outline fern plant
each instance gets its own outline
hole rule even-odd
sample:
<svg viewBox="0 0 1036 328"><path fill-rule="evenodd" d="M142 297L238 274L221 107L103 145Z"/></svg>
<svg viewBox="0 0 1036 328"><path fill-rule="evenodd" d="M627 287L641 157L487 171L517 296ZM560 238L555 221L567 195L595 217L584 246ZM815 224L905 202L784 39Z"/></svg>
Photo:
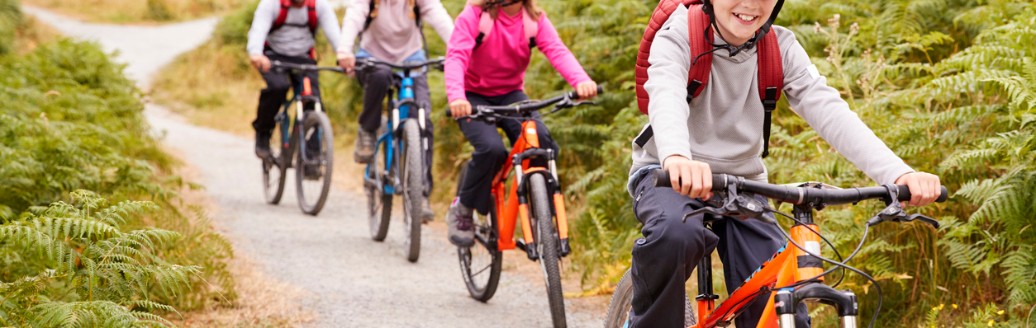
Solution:
<svg viewBox="0 0 1036 328"><path fill-rule="evenodd" d="M71 193L71 203L58 202L46 207L33 208L19 219L0 226L0 251L4 256L4 268L0 273L3 281L13 281L0 287L0 293L5 301L0 304L0 323L5 325L58 326L125 326L143 324L169 325L168 321L151 311L175 312L174 308L153 301L151 295L156 292L182 294L190 289L190 276L199 273L200 267L171 264L158 255L160 250L179 241L178 233L157 229L123 231L117 227L124 224L127 216L137 216L156 209L154 203L127 201L108 206L104 199L91 192L81 190Z"/></svg>

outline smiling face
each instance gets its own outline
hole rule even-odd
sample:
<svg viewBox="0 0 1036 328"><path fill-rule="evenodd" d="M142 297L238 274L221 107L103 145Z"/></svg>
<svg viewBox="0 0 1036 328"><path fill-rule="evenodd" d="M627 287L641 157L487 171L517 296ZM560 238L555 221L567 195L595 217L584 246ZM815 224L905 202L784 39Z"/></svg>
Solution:
<svg viewBox="0 0 1036 328"><path fill-rule="evenodd" d="M729 43L736 46L743 44L749 40L762 26L770 16L776 4L777 0L712 0L716 24L725 40Z"/></svg>

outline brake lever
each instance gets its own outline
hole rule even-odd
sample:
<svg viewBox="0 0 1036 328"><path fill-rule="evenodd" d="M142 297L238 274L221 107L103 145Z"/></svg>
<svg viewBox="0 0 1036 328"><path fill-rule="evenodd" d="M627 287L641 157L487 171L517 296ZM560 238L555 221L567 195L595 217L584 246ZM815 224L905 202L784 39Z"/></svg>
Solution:
<svg viewBox="0 0 1036 328"><path fill-rule="evenodd" d="M937 230L940 225L938 221L922 214L914 214L908 215L903 209L899 202L893 202L872 218L866 222L869 227L886 221L901 222L908 222L917 220L930 225Z"/></svg>

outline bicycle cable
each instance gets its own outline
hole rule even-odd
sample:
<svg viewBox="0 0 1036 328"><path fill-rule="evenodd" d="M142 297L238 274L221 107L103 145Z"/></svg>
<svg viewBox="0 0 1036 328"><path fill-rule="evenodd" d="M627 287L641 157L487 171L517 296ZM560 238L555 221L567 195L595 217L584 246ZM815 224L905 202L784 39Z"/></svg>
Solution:
<svg viewBox="0 0 1036 328"><path fill-rule="evenodd" d="M868 326L869 328L873 328L874 324L876 321L882 305L883 294L880 286L874 278L862 271L844 263L834 261L817 254L815 254L806 249L793 240L787 232L775 222L773 222L779 229L780 233L786 237L790 243L794 245L795 247L812 256L821 260L854 272L864 277L874 285L877 291L878 297L878 304L870 322ZM781 214L786 216L786 214L781 213ZM861 240L861 246L863 241Z"/></svg>

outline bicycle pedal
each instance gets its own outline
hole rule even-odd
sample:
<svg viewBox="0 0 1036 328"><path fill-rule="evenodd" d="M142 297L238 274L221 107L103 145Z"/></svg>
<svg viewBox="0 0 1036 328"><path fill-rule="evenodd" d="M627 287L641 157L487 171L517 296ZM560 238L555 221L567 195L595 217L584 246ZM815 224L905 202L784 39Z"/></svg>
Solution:
<svg viewBox="0 0 1036 328"><path fill-rule="evenodd" d="M567 239L560 239L559 252L562 258L563 257L564 257L571 253L571 247L568 239L566 238Z"/></svg>

